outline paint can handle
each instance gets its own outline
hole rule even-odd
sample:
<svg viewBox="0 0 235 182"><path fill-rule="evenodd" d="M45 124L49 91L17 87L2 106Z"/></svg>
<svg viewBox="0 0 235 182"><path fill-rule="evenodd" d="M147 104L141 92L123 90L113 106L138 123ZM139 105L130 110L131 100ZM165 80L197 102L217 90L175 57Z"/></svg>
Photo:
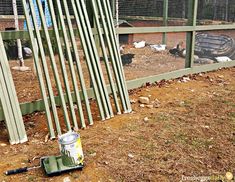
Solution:
<svg viewBox="0 0 235 182"><path fill-rule="evenodd" d="M28 171L28 167L23 167L25 168L20 168L12 170L6 171L5 174L7 175L11 175L16 174L23 173Z"/></svg>

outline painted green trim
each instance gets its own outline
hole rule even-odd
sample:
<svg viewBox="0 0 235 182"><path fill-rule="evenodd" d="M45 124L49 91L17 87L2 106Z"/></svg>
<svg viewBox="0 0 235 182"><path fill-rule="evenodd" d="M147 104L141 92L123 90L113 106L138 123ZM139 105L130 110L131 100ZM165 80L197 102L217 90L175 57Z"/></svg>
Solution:
<svg viewBox="0 0 235 182"><path fill-rule="evenodd" d="M134 34L153 33L159 33L182 32L199 31L203 31L222 30L228 30L235 29L235 22L234 24L224 25L210 25L190 26L177 26L157 27L145 27L117 28L116 31L119 34ZM1 31L2 36L3 40L26 39L29 39L29 36L27 31ZM51 29L49 32L51 37L53 37L53 32ZM94 35L97 34L98 34L96 30L92 29ZM76 28L75 31L74 29L76 37L78 34Z"/></svg>
<svg viewBox="0 0 235 182"><path fill-rule="evenodd" d="M0 19L9 20L13 20L14 22L14 15L0 15ZM18 19L24 20L25 19L24 15L18 15Z"/></svg>

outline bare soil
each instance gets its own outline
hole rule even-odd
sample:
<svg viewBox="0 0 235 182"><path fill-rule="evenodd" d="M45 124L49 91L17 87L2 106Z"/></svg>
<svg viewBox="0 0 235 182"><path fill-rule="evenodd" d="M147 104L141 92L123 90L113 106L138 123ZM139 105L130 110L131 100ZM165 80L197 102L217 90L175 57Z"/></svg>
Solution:
<svg viewBox="0 0 235 182"><path fill-rule="evenodd" d="M157 83L152 85L131 91L130 96L132 100L137 102L132 104L134 110L132 114L121 115L104 122L95 122L95 125L85 130L80 131L81 134L86 166L82 172L76 171L59 176L51 178L45 176L42 169L37 169L28 173L11 176L4 176L3 172L10 169L38 164L38 160L33 158L59 154L58 141L44 141L47 134L45 117L44 113L38 113L29 116L25 116L25 121L29 138L29 143L12 146L8 145L7 138L6 129L1 129L0 144L0 181L62 181L67 177L72 181L142 181L180 181L183 176L213 176L222 179L228 171L235 173L235 68L231 68L208 73L188 76L190 79L180 79ZM158 101L159 104L157 108L141 108L138 99L141 96L149 96L151 101ZM144 117L148 117L149 121L144 121ZM1 127L4 127L3 122Z"/></svg>

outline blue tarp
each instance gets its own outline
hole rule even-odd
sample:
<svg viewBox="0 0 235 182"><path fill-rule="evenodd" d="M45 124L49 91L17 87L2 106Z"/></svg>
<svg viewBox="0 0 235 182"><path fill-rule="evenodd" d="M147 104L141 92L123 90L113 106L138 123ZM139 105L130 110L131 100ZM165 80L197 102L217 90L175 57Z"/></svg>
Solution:
<svg viewBox="0 0 235 182"><path fill-rule="evenodd" d="M52 23L50 13L48 7L48 5L47 0L41 0L42 5L43 5L45 17L46 19L46 23L48 27L52 26ZM39 14L39 9L38 11L36 0L33 0L35 10L36 14L38 27L41 27L41 22ZM25 20L24 25L24 29L27 29L26 22ZM31 22L32 24L32 19ZM29 7L28 8L29 10Z"/></svg>

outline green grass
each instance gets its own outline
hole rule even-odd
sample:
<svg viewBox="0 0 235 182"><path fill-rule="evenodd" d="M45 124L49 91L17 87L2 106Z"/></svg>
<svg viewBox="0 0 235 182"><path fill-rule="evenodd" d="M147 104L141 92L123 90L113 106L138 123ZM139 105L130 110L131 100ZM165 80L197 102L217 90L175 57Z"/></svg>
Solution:
<svg viewBox="0 0 235 182"><path fill-rule="evenodd" d="M230 116L233 120L235 117L235 112L231 112L230 114L229 112L229 118Z"/></svg>
<svg viewBox="0 0 235 182"><path fill-rule="evenodd" d="M178 133L174 135L174 136L176 140L176 142L180 142L182 144L192 146L194 148L207 148L213 144L214 143L210 140L201 138L192 138L191 140L190 136L187 135L182 133Z"/></svg>
<svg viewBox="0 0 235 182"><path fill-rule="evenodd" d="M27 180L31 182L32 181L36 181L36 178L38 177L34 176L31 175L27 177L29 179Z"/></svg>
<svg viewBox="0 0 235 182"><path fill-rule="evenodd" d="M187 144L189 141L189 137L185 134L182 133L178 133L174 135L175 139L179 142L185 144Z"/></svg>
<svg viewBox="0 0 235 182"><path fill-rule="evenodd" d="M196 148L209 148L209 146L211 146L213 144L211 140L204 139L200 138L194 138L192 141L191 145Z"/></svg>
<svg viewBox="0 0 235 182"><path fill-rule="evenodd" d="M166 121L169 121L170 117L170 115L165 113L159 113L159 114L155 116L154 121L164 121L162 122Z"/></svg>

